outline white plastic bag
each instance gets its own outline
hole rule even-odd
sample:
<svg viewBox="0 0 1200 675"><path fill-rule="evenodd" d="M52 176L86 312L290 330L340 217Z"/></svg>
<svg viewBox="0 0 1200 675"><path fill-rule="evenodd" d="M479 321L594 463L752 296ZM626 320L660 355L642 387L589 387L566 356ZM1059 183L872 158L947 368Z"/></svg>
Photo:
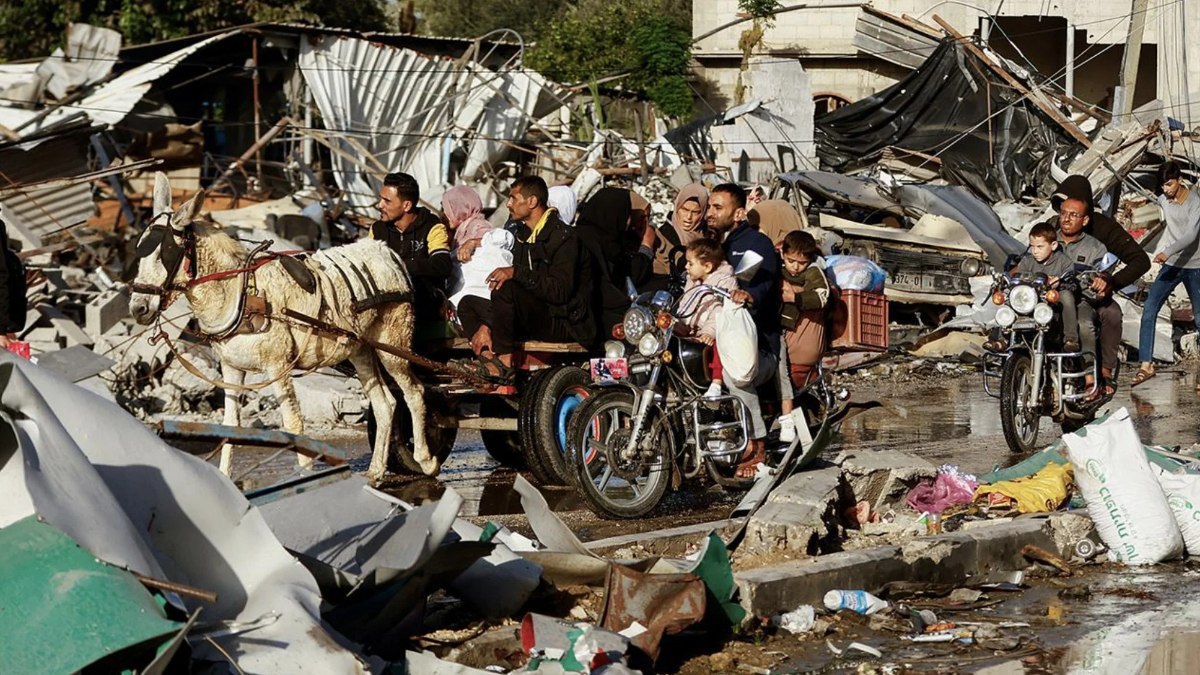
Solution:
<svg viewBox="0 0 1200 675"><path fill-rule="evenodd" d="M716 321L715 341L724 374L737 387L750 387L756 378L758 366L758 341L756 328L748 308L726 299Z"/></svg>
<svg viewBox="0 0 1200 675"><path fill-rule="evenodd" d="M1182 535L1185 547L1189 554L1193 556L1200 555L1200 474L1180 474L1170 473L1158 466L1150 465L1166 497Z"/></svg>
<svg viewBox="0 0 1200 675"><path fill-rule="evenodd" d="M1063 435L1074 470L1076 483L1087 503L1087 510L1110 554L1115 560L1132 565L1150 564L1179 557L1183 551L1183 542L1179 527L1165 496L1147 461L1142 444L1124 407L1108 418L1085 427L1076 433Z"/></svg>

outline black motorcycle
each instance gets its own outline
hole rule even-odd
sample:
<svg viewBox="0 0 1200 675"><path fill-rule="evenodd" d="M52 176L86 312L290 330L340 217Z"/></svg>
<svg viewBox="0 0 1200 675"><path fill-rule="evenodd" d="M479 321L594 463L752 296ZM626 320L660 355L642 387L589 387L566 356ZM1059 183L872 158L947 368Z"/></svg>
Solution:
<svg viewBox="0 0 1200 675"><path fill-rule="evenodd" d="M669 489L706 478L729 488L747 487L745 481L735 478L736 468L749 442L749 412L740 400L730 395L710 399L704 395L711 380L709 346L677 336L675 326L692 310L679 304L670 293L662 291L637 295L614 336L605 346L605 357L592 360L593 393L575 411L569 423L567 453L571 475L589 507L600 516L634 519L656 509ZM795 416L799 438L791 447L768 441L768 466L786 461L790 467L802 465L816 437L828 437L828 430L840 423L849 393L832 386L826 370L820 368L815 381L795 393ZM769 426L777 414L769 408L771 398L764 389L764 416ZM705 285L699 293L713 293L728 299L728 292Z"/></svg>

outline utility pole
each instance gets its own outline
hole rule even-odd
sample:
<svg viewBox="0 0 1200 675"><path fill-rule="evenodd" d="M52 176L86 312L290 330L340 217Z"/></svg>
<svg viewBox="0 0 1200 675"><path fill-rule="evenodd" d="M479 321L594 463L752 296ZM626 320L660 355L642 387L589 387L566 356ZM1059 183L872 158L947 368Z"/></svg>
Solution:
<svg viewBox="0 0 1200 675"><path fill-rule="evenodd" d="M1132 0L1129 33L1123 57L1120 86L1114 91L1114 121L1128 117L1132 111L1140 58L1148 0Z"/></svg>

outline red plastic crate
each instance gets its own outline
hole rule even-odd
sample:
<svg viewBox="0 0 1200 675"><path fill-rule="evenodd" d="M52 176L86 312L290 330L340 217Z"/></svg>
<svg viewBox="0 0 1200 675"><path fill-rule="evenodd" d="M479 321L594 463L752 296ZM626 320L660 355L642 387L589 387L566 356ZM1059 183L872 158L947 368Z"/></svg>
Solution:
<svg viewBox="0 0 1200 675"><path fill-rule="evenodd" d="M889 310L887 298L884 294L853 290L839 291L834 307L832 321L831 345L835 348L858 351L886 351L889 345Z"/></svg>

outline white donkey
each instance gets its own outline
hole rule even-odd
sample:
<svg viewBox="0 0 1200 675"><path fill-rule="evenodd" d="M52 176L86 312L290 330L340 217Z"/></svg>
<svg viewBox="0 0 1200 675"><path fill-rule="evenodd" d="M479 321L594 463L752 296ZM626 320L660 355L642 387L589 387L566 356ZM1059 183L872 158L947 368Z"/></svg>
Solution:
<svg viewBox="0 0 1200 675"><path fill-rule="evenodd" d="M198 217L204 194L199 193L172 213L169 182L163 173L155 174L154 219L138 241L136 276L131 286L130 313L139 324L149 325L182 294L187 296L201 332L210 337L221 364L222 379L233 387L225 387L225 425L240 426L239 393L246 372L264 373L280 401L284 426L289 432L303 434L304 426L291 377L292 368L310 370L350 360L376 413L377 425L368 479L378 482L386 472L395 400L376 368L380 362L400 388L413 422L413 460L427 475L437 475L440 460L430 454L425 437L425 404L422 384L411 374L409 361L367 346L373 342L409 349L414 329L411 281L399 258L380 241L363 241L314 254L306 263L317 285L313 293L306 291L277 258L250 260L247 250L207 219ZM341 339L327 331L314 331L284 315L285 308L367 340L363 342ZM388 294L399 301L364 307L360 296L371 292ZM219 469L228 476L231 468L231 447L223 446ZM257 304L258 316L247 316L249 289L267 305ZM313 459L300 456L300 466L310 467Z"/></svg>

